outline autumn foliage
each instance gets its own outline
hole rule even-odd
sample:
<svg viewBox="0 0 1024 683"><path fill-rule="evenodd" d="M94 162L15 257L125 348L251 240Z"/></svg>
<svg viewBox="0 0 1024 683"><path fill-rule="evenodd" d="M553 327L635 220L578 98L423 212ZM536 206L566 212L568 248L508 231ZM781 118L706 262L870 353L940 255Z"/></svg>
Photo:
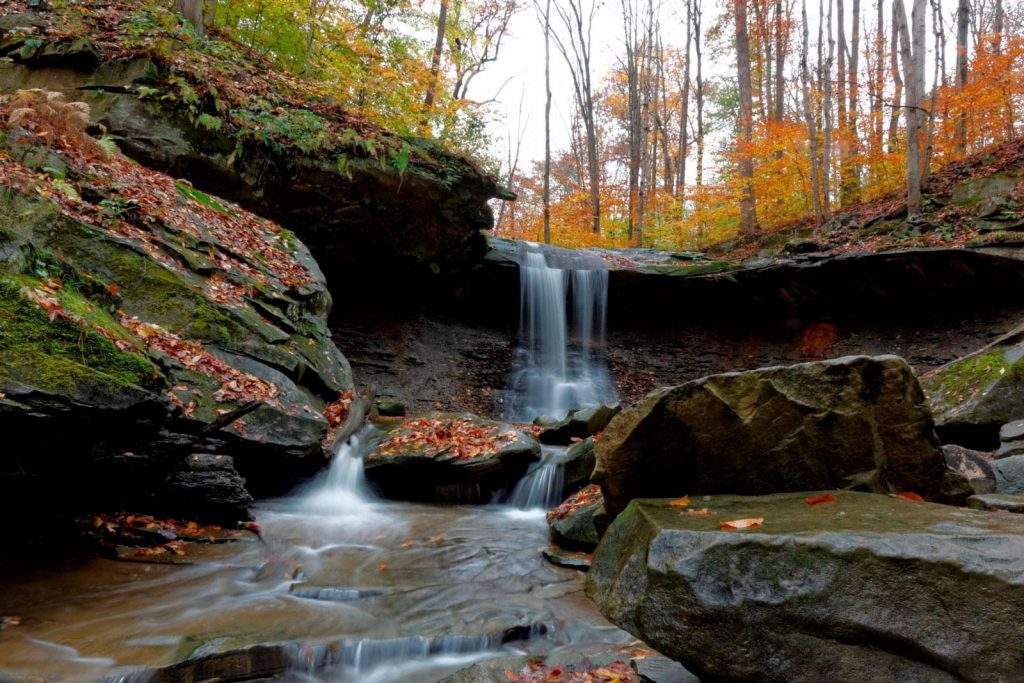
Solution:
<svg viewBox="0 0 1024 683"><path fill-rule="evenodd" d="M381 455L417 454L433 457L444 454L454 459L465 460L494 454L514 442L517 438L515 432L503 431L497 427L482 426L461 418L419 418L406 421L397 429L397 433L381 444L376 452Z"/></svg>

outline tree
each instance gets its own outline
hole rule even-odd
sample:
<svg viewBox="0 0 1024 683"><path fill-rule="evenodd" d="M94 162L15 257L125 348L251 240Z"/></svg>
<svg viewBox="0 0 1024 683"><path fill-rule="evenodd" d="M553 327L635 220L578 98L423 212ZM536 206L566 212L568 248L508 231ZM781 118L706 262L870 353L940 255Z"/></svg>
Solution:
<svg viewBox="0 0 1024 683"><path fill-rule="evenodd" d="M968 41L970 18L970 5L969 0L959 0L957 12L957 59L956 63L957 81L957 88L961 95L968 82ZM967 118L966 109L963 107L957 121L956 144L958 153L962 156L966 154L967 144Z"/></svg>
<svg viewBox="0 0 1024 683"><path fill-rule="evenodd" d="M447 24L448 0L440 0L440 6L437 23L435 42L432 54L430 70L430 78L424 100L424 110L428 116L434 105L438 83L442 53L444 45L444 41ZM423 127L427 126L426 120Z"/></svg>
<svg viewBox="0 0 1024 683"><path fill-rule="evenodd" d="M174 12L180 14L192 24L196 33L201 36L205 34L204 7L204 0L174 0Z"/></svg>
<svg viewBox="0 0 1024 683"><path fill-rule="evenodd" d="M816 123L811 102L810 77L808 63L809 41L809 31L806 4L806 0L802 0L802 44L800 66L803 112L808 135L811 172L812 201L815 215L815 224L817 228L823 224L824 215L821 202L820 187L818 136Z"/></svg>
<svg viewBox="0 0 1024 683"><path fill-rule="evenodd" d="M600 181L601 173L597 145L597 128L594 103L591 65L592 45L592 26L597 4L591 1L588 11L583 8L583 0L559 0L554 6L565 30L565 35L553 34L555 42L569 69L574 91L575 102L584 127L586 154L586 165L588 178L592 228L593 233L600 234L601 209Z"/></svg>
<svg viewBox="0 0 1024 683"><path fill-rule="evenodd" d="M753 161L748 147L753 139L753 115L750 53L747 20L747 0L735 0L735 18L737 69L740 105L739 122L739 137L737 144L741 185L740 214L740 229L743 234L749 235L757 232L756 208L752 185L753 175Z"/></svg>
<svg viewBox="0 0 1024 683"><path fill-rule="evenodd" d="M551 244L550 195L551 158L551 140L550 125L552 96L550 80L550 20L551 0L546 0L543 18L545 46L544 52L545 74L545 144L543 190L543 227L544 243Z"/></svg>
<svg viewBox="0 0 1024 683"><path fill-rule="evenodd" d="M920 212L922 198L922 163L921 134L923 115L922 105L924 85L925 39L925 22L926 0L913 0L910 28L908 28L906 12L903 0L894 0L895 25L893 29L899 31L900 53L906 92L904 107L907 124L907 161L906 182L908 215L913 216Z"/></svg>

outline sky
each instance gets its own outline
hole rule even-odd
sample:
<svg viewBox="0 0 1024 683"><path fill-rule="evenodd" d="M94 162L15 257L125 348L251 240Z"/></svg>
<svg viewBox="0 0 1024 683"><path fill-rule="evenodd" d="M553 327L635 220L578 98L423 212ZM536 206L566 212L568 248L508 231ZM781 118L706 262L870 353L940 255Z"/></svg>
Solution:
<svg viewBox="0 0 1024 683"><path fill-rule="evenodd" d="M523 130L519 169L528 171L532 161L541 161L544 155L544 46L543 25L539 22L532 0L520 0L524 4L513 18L499 59L475 80L469 94L471 99L485 101L496 97L489 118L493 141L491 153L505 163L510 137L514 148L519 131ZM595 17L593 36L593 69L595 86L612 70L623 51L623 44L620 0L597 0L599 4ZM551 125L552 151L564 148L569 136L569 121L572 110L572 81L563 59L552 41L551 49L552 117ZM685 46L685 0L660 0L662 29L666 45ZM734 62L731 54L716 56L705 49L704 62L705 78L722 77L733 78ZM947 63L951 65L955 54L955 28L952 22L958 0L941 0L947 33ZM724 12L722 0L703 0L705 30ZM817 29L817 0L808 0L812 60L816 49L814 45ZM861 0L862 26L874 26L875 0ZM891 11L891 0L885 0L887 32ZM552 29L562 29L552 9ZM932 51L930 15L928 25L928 50ZM930 84L932 68L930 63L925 71ZM799 1L794 7L799 20ZM793 55L787 69L794 68ZM911 0L905 0L909 14ZM799 39L800 26L794 38Z"/></svg>

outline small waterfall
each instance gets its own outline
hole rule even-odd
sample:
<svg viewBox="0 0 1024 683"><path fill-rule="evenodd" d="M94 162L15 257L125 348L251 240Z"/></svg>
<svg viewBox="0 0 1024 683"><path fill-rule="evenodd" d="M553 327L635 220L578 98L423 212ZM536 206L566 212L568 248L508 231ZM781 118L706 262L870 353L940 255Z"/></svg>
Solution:
<svg viewBox="0 0 1024 683"><path fill-rule="evenodd" d="M537 417L562 418L571 409L616 402L616 396L604 355L608 278L608 272L600 258L527 243L520 259L520 337L506 399L506 416L512 421L527 422Z"/></svg>
<svg viewBox="0 0 1024 683"><path fill-rule="evenodd" d="M363 454L373 430L368 424L338 447L326 474L313 483L301 500L301 507L308 512L330 515L346 515L367 510L371 503L373 497L365 485Z"/></svg>
<svg viewBox="0 0 1024 683"><path fill-rule="evenodd" d="M541 508L550 509L563 501L565 448L544 446L541 461L535 464L517 484L508 501L514 507L525 510Z"/></svg>

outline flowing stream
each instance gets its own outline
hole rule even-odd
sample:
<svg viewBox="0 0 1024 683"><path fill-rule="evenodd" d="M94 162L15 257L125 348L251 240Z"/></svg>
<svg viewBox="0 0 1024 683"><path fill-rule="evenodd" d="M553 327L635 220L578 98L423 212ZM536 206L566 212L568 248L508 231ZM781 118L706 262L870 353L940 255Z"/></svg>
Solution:
<svg viewBox="0 0 1024 683"><path fill-rule="evenodd" d="M362 458L380 436L369 426L340 447L328 470L288 498L262 502L254 511L264 539L192 546L182 564L118 561L91 556L44 564L5 580L4 614L19 614L21 626L0 631L0 676L41 676L49 680L144 680L139 670L260 643L287 643L294 668L285 679L371 682L433 682L476 661L516 653L542 654L568 647L625 644L633 639L604 620L582 593L583 574L546 563L540 552L549 544L543 510L561 501L563 449L549 448L512 493L507 505L467 507L398 503L377 499L364 483ZM523 334L518 364L511 383L510 413L523 418L563 415L567 409L615 399L602 354L607 273L599 268L559 268L548 265L544 252L529 248L523 273Z"/></svg>

